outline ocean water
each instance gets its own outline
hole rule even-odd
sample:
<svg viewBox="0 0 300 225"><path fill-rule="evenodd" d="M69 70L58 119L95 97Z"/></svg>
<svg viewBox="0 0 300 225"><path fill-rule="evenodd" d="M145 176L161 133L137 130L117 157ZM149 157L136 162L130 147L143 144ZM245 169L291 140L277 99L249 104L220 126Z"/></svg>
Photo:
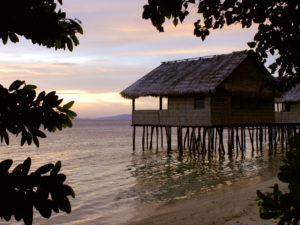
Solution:
<svg viewBox="0 0 300 225"><path fill-rule="evenodd" d="M24 160L29 156L32 158L32 170L46 163L54 163L58 160L62 160L62 172L67 175L66 183L72 186L76 194L75 199L71 198L72 210L71 214L59 213L54 213L49 220L41 217L36 211L34 215L34 224L93 224L114 225L125 224L134 218L141 218L149 215L162 205L167 204L201 195L215 191L225 186L230 187L241 182L246 182L257 179L264 179L277 173L280 163L281 156L248 156L244 158L239 157L233 160L223 159L212 160L193 158L186 156L179 160L175 152L170 156L166 156L166 149L162 149L142 152L141 147L141 131L137 129L136 140L136 151L132 152L132 129L129 121L74 121L73 128L49 134L47 138L41 140L39 149L33 146L19 146L19 139L11 138L11 144L7 146L3 144L0 147L0 160L9 158L14 159L13 167ZM13 220L6 222L2 220L0 224L23 224ZM175 146L176 138L172 138ZM154 139L154 150L156 145Z"/></svg>

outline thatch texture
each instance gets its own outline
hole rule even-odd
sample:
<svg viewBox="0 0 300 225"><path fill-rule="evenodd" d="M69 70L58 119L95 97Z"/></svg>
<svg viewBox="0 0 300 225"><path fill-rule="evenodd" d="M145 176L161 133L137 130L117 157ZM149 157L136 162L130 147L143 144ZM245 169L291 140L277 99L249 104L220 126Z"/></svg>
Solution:
<svg viewBox="0 0 300 225"><path fill-rule="evenodd" d="M283 102L300 102L300 84L298 84L290 90L284 93L281 97L276 99L276 102L280 103Z"/></svg>
<svg viewBox="0 0 300 225"><path fill-rule="evenodd" d="M186 95L203 94L215 91L218 86L233 73L233 72L246 58L250 57L247 51L240 51L236 52L233 52L229 54L217 55L209 57L203 57L176 61L164 62L159 66L121 92L121 95L126 98L137 98L143 96L175 96Z"/></svg>

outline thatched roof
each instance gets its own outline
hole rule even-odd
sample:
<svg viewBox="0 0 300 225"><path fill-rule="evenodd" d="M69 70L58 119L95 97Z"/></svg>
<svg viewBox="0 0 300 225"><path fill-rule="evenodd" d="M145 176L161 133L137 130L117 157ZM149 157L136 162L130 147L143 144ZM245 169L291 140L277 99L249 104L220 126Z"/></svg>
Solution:
<svg viewBox="0 0 300 225"><path fill-rule="evenodd" d="M150 72L127 88L121 92L121 95L126 98L137 98L141 96L163 96L186 95L202 94L212 92L214 92L219 85L228 77L229 77L233 72L249 55L248 51L239 51L226 54L212 56L165 62Z"/></svg>
<svg viewBox="0 0 300 225"><path fill-rule="evenodd" d="M281 97L276 99L276 102L300 102L300 84L298 84L290 90L284 93Z"/></svg>

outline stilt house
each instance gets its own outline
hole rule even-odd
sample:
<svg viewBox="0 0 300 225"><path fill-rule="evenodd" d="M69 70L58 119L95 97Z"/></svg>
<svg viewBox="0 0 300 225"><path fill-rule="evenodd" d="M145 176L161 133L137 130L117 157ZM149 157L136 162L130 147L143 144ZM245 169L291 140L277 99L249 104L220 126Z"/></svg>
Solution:
<svg viewBox="0 0 300 225"><path fill-rule="evenodd" d="M275 103L275 108L276 114L275 112L276 123L300 123L300 83L293 88L285 93L279 98L275 99L276 105Z"/></svg>
<svg viewBox="0 0 300 225"><path fill-rule="evenodd" d="M262 80L269 74L265 67L258 61L254 54L248 51L240 51L227 54L165 62L121 92L121 95L126 98L132 99L132 125L137 126L149 125L154 126L219 126L254 125L270 124L275 122L274 101L274 95L270 90L262 89ZM150 96L158 97L158 110L135 110L135 98ZM168 98L167 109L162 110L162 98Z"/></svg>

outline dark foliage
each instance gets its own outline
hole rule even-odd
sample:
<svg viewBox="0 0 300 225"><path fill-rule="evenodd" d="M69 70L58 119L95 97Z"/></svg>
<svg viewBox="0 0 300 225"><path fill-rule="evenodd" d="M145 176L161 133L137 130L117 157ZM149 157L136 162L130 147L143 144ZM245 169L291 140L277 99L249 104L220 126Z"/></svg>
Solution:
<svg viewBox="0 0 300 225"><path fill-rule="evenodd" d="M221 29L226 25L241 24L243 28L248 28L254 25L258 26L258 30L254 37L254 41L248 43L249 47L255 50L263 63L268 56L267 52L277 57L274 63L269 66L272 72L278 71L280 80L279 88L286 89L300 82L300 1L298 0L232 0L168 0L148 0L148 4L144 6L143 19L150 19L153 25L160 31L164 31L163 26L166 19L172 19L175 26L184 20L189 13L189 6L197 7L200 18L194 24L194 34L203 40L210 34L210 30L217 29Z"/></svg>
<svg viewBox="0 0 300 225"><path fill-rule="evenodd" d="M26 225L32 224L33 212L33 206L43 217L50 218L52 211L59 213L59 210L69 213L71 212L71 206L67 196L75 197L73 189L70 186L63 184L66 178L65 174L58 174L61 166L60 160L55 165L48 164L41 167L33 173L28 174L31 163L30 157L22 164L18 165L10 174L9 170L13 161L10 159L0 162L0 217L8 221L13 215L17 221L22 219ZM37 95L35 85L28 85L23 81L17 80L7 89L0 85L0 131L1 143L4 140L7 145L9 144L9 137L8 133L15 135L21 134L21 145L34 143L38 148L39 144L39 138L46 138L45 133L41 131L42 128L50 132L67 127L72 127L72 120L77 114L70 110L74 102L72 101L60 107L63 99L59 99L54 91L47 94L43 91ZM19 41L19 36L23 36L27 39L31 40L33 44L38 44L49 48L73 50L74 44L76 47L79 43L76 35L83 33L79 20L66 18L66 13L56 9L57 5L56 0L11 0L1 2L0 15L0 37L5 45L9 39L14 43ZM62 0L57 0L58 4L62 4ZM48 173L51 175L44 175Z"/></svg>
<svg viewBox="0 0 300 225"><path fill-rule="evenodd" d="M60 106L63 100L59 98L54 91L47 94L43 91L37 95L35 90L37 86L31 85L27 85L24 81L16 80L10 85L9 90L0 85L0 132L1 142L5 141L6 144L9 144L9 132L17 136L17 135L21 134L21 145L24 145L25 141L29 145L33 142L38 148L39 142L38 138L44 138L46 137L45 133L41 131L42 128L48 130L49 132L53 132L57 129L61 130L63 128L72 126L71 118L72 120L77 114L70 109L74 102L72 101L62 106Z"/></svg>
<svg viewBox="0 0 300 225"><path fill-rule="evenodd" d="M71 52L73 49L73 45L77 46L79 42L76 36L77 33L83 33L79 20L66 18L66 13L56 9L57 8L57 4L55 0L11 0L7 1L2 1L0 11L0 37L5 45L9 39L14 43L18 42L19 40L18 36L23 36L27 39L31 40L33 44L37 44L45 46L49 48L62 49L68 48ZM58 0L58 4L62 4L62 0Z"/></svg>
<svg viewBox="0 0 300 225"><path fill-rule="evenodd" d="M67 213L71 213L71 206L67 196L75 197L73 189L64 183L66 176L59 173L61 166L60 160L55 165L51 164L47 164L37 169L36 171L29 174L31 163L31 159L27 158L23 163L15 167L12 172L8 172L13 162L12 160L5 160L0 163L0 183L1 181L0 190L0 218L9 221L13 215L17 221L23 220L25 225L31 225L33 221L33 207L45 218L50 218L52 211L57 213L61 210Z"/></svg>
<svg viewBox="0 0 300 225"><path fill-rule="evenodd" d="M265 194L258 190L257 193L257 200L260 207L260 214L261 218L265 219L269 219L273 218L275 219L279 219L278 225L290 224L297 225L300 220L300 134L297 134L293 139L293 150L287 153L286 159L284 161L284 165L280 167L280 171L278 175L279 180L283 182L288 183L289 192L285 193L281 192L277 184L275 184L273 188L273 192Z"/></svg>

